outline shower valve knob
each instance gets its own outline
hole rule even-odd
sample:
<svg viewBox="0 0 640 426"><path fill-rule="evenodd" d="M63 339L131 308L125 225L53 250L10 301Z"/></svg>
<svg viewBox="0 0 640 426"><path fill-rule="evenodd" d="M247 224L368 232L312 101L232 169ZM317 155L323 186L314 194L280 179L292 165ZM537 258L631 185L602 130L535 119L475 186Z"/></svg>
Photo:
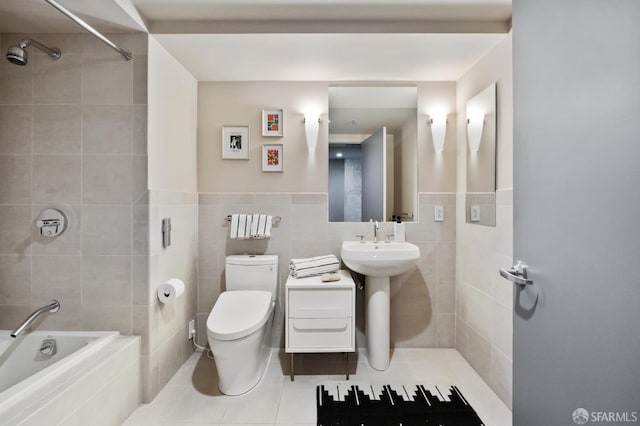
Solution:
<svg viewBox="0 0 640 426"><path fill-rule="evenodd" d="M66 229L66 217L60 210L54 209L45 209L36 222L36 225L39 230L40 235L44 237L54 237L60 235Z"/></svg>
<svg viewBox="0 0 640 426"><path fill-rule="evenodd" d="M60 223L57 221L44 221L44 223L39 224L40 231L41 235L49 237L57 235Z"/></svg>

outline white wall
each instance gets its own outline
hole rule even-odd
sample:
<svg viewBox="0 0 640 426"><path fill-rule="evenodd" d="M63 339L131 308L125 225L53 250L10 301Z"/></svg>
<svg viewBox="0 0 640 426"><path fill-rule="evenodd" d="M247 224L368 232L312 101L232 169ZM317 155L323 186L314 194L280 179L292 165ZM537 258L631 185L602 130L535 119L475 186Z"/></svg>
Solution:
<svg viewBox="0 0 640 426"><path fill-rule="evenodd" d="M145 221L148 227L147 262L147 271L137 273L148 283L147 292L136 299L134 310L143 337L142 360L143 378L143 401L149 403L192 353L192 348L187 338L187 323L195 317L197 300L198 223L197 194L197 107L198 83L190 73L150 35L149 40L148 93L149 105L148 126L149 192L144 206L137 206L141 213L135 217L139 221ZM156 294L158 286L172 278L177 278L185 282L185 294L171 305L159 304ZM161 237L161 221L165 218L171 219L172 231L170 247L163 247Z"/></svg>
<svg viewBox="0 0 640 426"><path fill-rule="evenodd" d="M181 64L162 47L154 37L149 36L149 50L148 101L149 105L148 122L149 188L171 191L197 192L197 112L198 82Z"/></svg>
<svg viewBox="0 0 640 426"><path fill-rule="evenodd" d="M395 161L396 165L401 171L401 178L396 180L395 205L399 207L400 212L415 212L417 204L417 165L415 159L418 151L417 136L417 116L409 120L403 125L401 135L401 143L396 144L398 150Z"/></svg>
<svg viewBox="0 0 640 426"><path fill-rule="evenodd" d="M456 119L456 82L420 82L418 86L418 113L417 124L418 146L418 193L454 193L456 188L456 128L454 124ZM447 114L448 120L444 149L442 153L437 153L434 149L430 127L428 123L431 114L436 114L440 112Z"/></svg>
<svg viewBox="0 0 640 426"><path fill-rule="evenodd" d="M513 304L512 299L513 285L498 276L498 268L510 266L513 252L513 157L512 41L510 35L456 82L457 109L457 201L456 302L456 347L507 405L511 407L512 393L512 374ZM491 227L465 223L466 157L466 102L493 82L497 82L497 106L498 110L497 127L497 184L496 227Z"/></svg>
<svg viewBox="0 0 640 426"><path fill-rule="evenodd" d="M328 91L329 83L325 82L206 82L199 85L198 112L198 183L200 192L326 192L328 178L327 157L328 153L327 132ZM417 82L418 92L417 142L418 146L418 166L417 189L418 193L454 192L456 187L456 175L455 144L456 132L455 121L456 111L455 82ZM222 127L228 125L248 125L250 129L250 160L222 160L221 155ZM261 173L261 147L262 143L284 143L284 173ZM429 114L443 109L448 115L449 121L444 152L436 154L433 148L430 130L427 124ZM284 112L284 138L261 137L261 109L282 108ZM303 118L306 111L316 111L321 117L318 143L314 152L309 154L305 142Z"/></svg>
<svg viewBox="0 0 640 426"><path fill-rule="evenodd" d="M198 104L198 137L199 141L198 172L198 183L200 192L326 192L328 185L328 152L327 133L328 83L316 82L208 82L200 84ZM249 160L222 159L222 126L239 126L250 126ZM262 143L283 143L283 173L263 173L261 165ZM284 137L262 137L261 114L262 109L283 109L284 116L283 125ZM313 112L321 117L318 141L314 151L309 152L305 139L304 115Z"/></svg>

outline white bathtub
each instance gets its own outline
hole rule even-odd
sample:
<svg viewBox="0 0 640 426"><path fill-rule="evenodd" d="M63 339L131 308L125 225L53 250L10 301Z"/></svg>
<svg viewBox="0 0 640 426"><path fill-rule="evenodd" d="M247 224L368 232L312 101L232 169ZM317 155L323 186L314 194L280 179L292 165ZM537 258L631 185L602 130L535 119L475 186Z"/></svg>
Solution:
<svg viewBox="0 0 640 426"><path fill-rule="evenodd" d="M20 401L28 400L30 395L40 394L48 388L53 388L59 385L61 376L68 372L73 371L74 367L92 355L97 354L118 336L119 332L57 332L37 331L23 334L17 338L12 338L9 331L0 331L0 414ZM54 339L57 347L57 353L52 356L45 356L40 354L40 347L44 339Z"/></svg>

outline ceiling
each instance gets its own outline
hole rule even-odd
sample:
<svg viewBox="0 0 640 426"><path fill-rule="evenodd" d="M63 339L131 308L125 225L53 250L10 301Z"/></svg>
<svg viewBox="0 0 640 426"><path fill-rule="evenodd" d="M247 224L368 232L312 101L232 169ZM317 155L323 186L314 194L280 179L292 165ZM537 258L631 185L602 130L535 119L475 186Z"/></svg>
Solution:
<svg viewBox="0 0 640 426"><path fill-rule="evenodd" d="M142 14L150 21L237 20L359 20L483 20L509 20L511 15L511 1L507 0L246 0L242 1L234 0L131 0Z"/></svg>
<svg viewBox="0 0 640 426"><path fill-rule="evenodd" d="M80 32L84 31L78 25L43 0L0 0L0 33L59 33ZM59 4L68 9L97 29L102 32L129 32L144 31L144 26L139 22L124 8L120 5L118 0L56 0Z"/></svg>
<svg viewBox="0 0 640 426"><path fill-rule="evenodd" d="M435 81L456 81L476 62L504 38L510 29L511 0L180 0L56 0L103 33L148 31L200 81ZM80 27L42 0L0 0L0 33L49 33L82 32Z"/></svg>

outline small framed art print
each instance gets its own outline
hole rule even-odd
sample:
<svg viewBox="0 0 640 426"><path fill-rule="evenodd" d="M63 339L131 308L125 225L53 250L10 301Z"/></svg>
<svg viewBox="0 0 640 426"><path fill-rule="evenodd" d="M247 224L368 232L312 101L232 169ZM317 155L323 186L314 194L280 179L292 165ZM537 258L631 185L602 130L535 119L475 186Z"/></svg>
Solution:
<svg viewBox="0 0 640 426"><path fill-rule="evenodd" d="M249 126L224 126L222 132L222 159L249 159Z"/></svg>
<svg viewBox="0 0 640 426"><path fill-rule="evenodd" d="M283 137L283 109L278 109L276 110L262 110L262 136L273 137Z"/></svg>
<svg viewBox="0 0 640 426"><path fill-rule="evenodd" d="M283 172L283 144L263 144L262 149L262 172Z"/></svg>

